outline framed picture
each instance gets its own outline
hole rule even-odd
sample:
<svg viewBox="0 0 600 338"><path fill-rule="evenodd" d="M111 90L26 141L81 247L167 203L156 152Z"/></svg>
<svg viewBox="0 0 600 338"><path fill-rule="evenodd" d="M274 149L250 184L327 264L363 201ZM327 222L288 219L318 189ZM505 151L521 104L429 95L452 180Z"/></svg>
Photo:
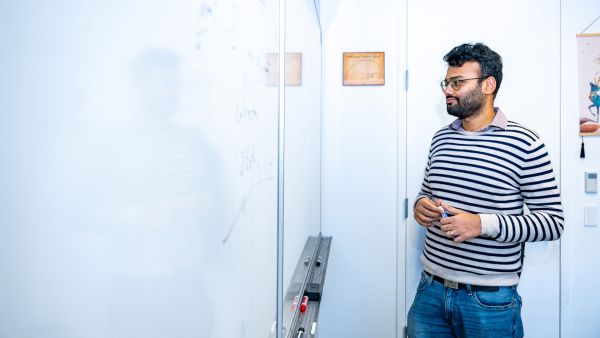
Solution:
<svg viewBox="0 0 600 338"><path fill-rule="evenodd" d="M302 53L294 52L294 53L285 53L285 86L302 86ZM279 81L279 61L277 53L268 53L266 57L267 86L277 86Z"/></svg>
<svg viewBox="0 0 600 338"><path fill-rule="evenodd" d="M343 52L343 85L348 86L373 85L385 85L385 57L384 52Z"/></svg>

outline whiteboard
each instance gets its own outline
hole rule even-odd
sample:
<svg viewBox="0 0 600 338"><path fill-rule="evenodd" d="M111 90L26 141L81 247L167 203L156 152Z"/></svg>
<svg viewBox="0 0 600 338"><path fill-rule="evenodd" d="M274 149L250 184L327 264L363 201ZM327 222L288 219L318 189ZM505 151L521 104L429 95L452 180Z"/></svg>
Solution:
<svg viewBox="0 0 600 338"><path fill-rule="evenodd" d="M7 163L2 170L0 265L6 277L0 283L0 337L269 337L276 313L276 273L289 273L308 234L315 235L319 230L320 48L313 9L302 3L300 15L290 20L290 51L301 52L304 60L303 85L290 90L286 174L289 182L285 270L277 272L277 183L278 87L267 85L266 55L279 52L278 0L184 0L176 2L153 0L71 2L30 0L6 4L0 15L1 41L6 48L0 62L6 70L1 93L4 105L1 153ZM311 39L305 39L303 26L307 26Z"/></svg>

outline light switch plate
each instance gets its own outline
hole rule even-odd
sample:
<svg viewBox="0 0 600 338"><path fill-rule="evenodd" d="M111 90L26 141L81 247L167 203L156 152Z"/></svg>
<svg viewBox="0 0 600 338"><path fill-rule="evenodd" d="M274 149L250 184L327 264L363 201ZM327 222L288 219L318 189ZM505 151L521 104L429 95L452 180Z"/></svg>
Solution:
<svg viewBox="0 0 600 338"><path fill-rule="evenodd" d="M589 227L593 227L598 226L598 205L596 204L594 205L588 205L584 206L584 226Z"/></svg>

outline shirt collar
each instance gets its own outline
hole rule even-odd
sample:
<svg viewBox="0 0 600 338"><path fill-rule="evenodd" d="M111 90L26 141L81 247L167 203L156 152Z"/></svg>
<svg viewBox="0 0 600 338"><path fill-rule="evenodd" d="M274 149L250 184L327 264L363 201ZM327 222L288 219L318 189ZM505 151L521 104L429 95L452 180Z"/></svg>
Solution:
<svg viewBox="0 0 600 338"><path fill-rule="evenodd" d="M490 124L481 129L480 131L487 131L492 129L492 127L501 128L499 129L506 130L507 128L508 122L507 118L504 114L499 107L494 107L495 115L493 119ZM451 123L449 127L455 130L464 130L461 123L461 119L457 119Z"/></svg>

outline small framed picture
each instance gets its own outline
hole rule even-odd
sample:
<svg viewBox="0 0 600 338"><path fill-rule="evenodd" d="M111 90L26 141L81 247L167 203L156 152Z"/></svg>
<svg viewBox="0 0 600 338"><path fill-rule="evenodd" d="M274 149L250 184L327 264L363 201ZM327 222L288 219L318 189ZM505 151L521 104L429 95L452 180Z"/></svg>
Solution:
<svg viewBox="0 0 600 338"><path fill-rule="evenodd" d="M302 86L302 53L296 52L285 54L285 86ZM266 57L267 86L277 86L279 81L279 61L277 53L268 53Z"/></svg>
<svg viewBox="0 0 600 338"><path fill-rule="evenodd" d="M373 85L385 85L385 57L384 52L343 52L343 85L348 86Z"/></svg>

